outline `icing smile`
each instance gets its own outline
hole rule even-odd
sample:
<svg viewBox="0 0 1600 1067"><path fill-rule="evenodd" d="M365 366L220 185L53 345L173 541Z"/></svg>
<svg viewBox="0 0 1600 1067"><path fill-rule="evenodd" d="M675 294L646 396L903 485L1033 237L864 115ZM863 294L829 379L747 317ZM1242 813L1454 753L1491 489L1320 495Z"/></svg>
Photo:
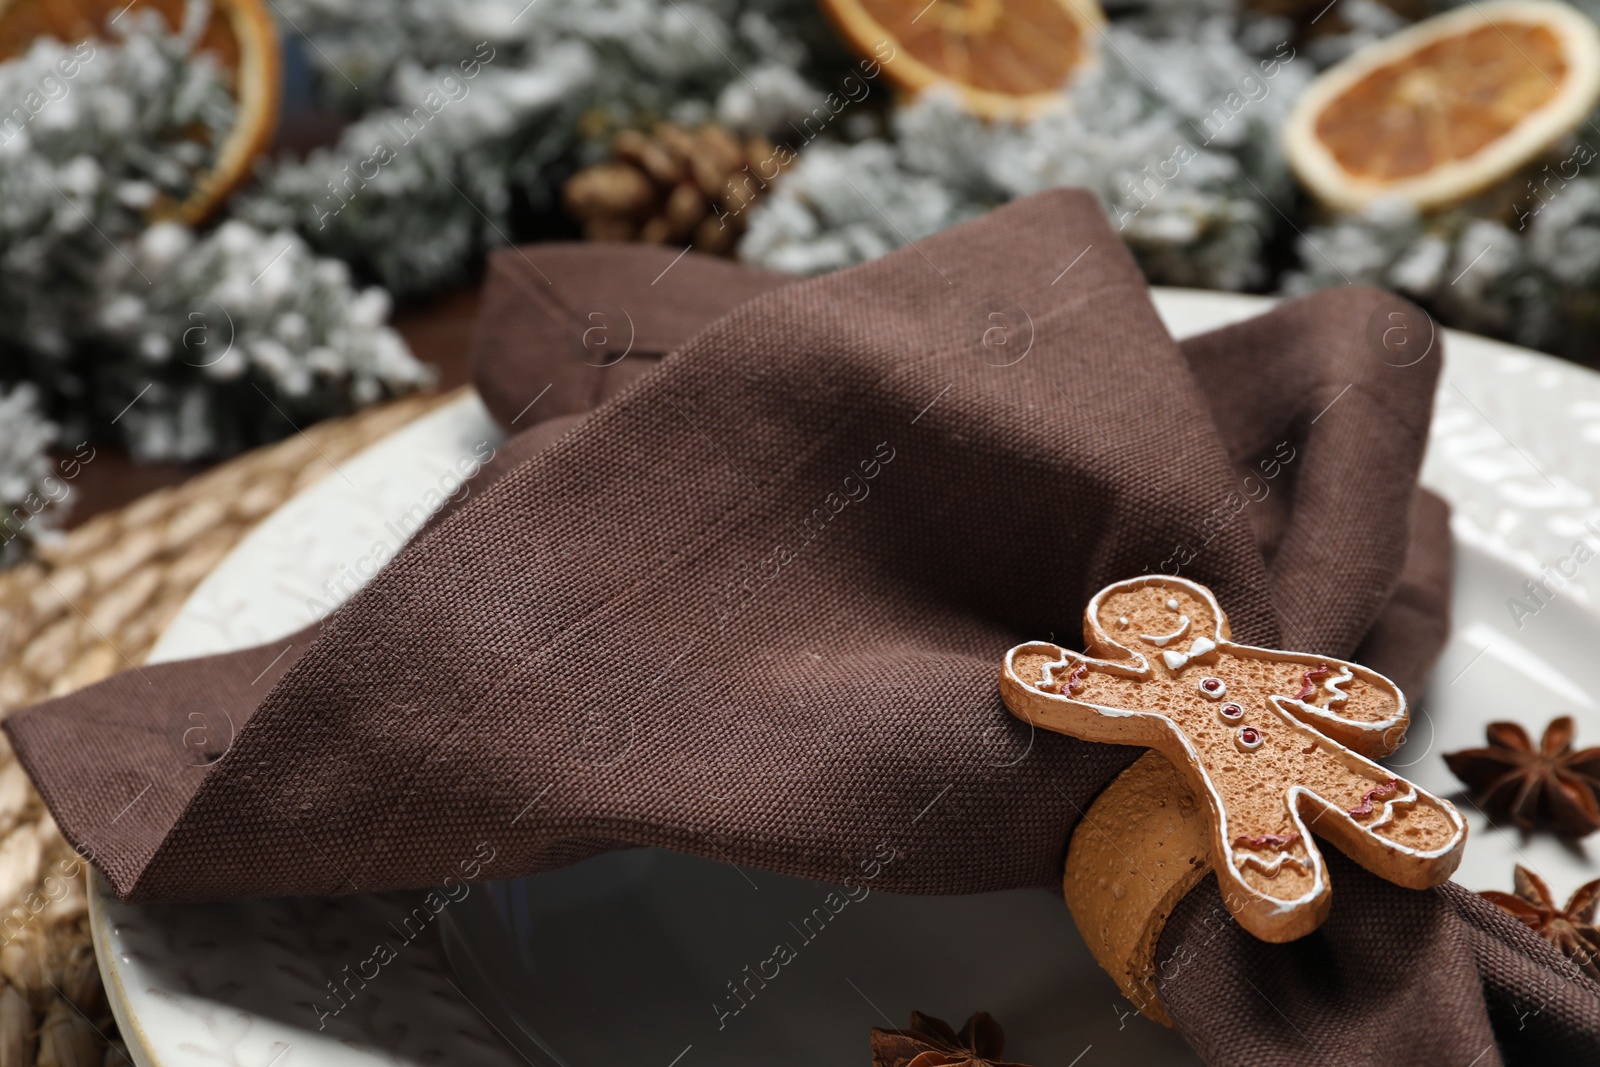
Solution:
<svg viewBox="0 0 1600 1067"><path fill-rule="evenodd" d="M1179 624L1175 630L1165 635L1157 635L1143 634L1139 635L1141 639L1159 648L1164 647L1173 640L1184 635L1189 628L1190 620L1187 615L1179 616Z"/></svg>

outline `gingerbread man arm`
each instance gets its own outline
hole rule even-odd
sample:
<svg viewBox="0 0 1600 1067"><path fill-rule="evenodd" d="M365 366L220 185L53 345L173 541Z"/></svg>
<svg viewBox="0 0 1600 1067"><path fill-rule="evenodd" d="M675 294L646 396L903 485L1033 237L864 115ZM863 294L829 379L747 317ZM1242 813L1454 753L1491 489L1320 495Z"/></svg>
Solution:
<svg viewBox="0 0 1600 1067"><path fill-rule="evenodd" d="M1170 719L1142 706L1141 684L1151 675L1148 663L1138 656L1116 661L1096 658L1041 641L1017 646L1008 652L1000 681L1003 699L1011 711L1036 726L1091 741L1163 747L1172 743L1177 733Z"/></svg>
<svg viewBox="0 0 1600 1067"><path fill-rule="evenodd" d="M1224 653L1256 661L1273 680L1271 701L1284 713L1371 759L1388 755L1398 747L1409 724L1409 709L1404 695L1391 680L1363 666L1334 658L1270 650L1228 643L1223 646Z"/></svg>

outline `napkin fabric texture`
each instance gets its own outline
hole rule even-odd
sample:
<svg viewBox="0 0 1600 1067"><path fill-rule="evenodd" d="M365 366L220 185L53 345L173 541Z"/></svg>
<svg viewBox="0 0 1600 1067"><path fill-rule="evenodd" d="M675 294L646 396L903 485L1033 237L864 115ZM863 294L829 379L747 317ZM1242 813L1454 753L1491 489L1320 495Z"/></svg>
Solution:
<svg viewBox="0 0 1600 1067"><path fill-rule="evenodd" d="M427 886L462 877L486 841L496 859L476 877L527 875L622 846L654 845L808 877L899 892L958 893L1058 884L1067 843L1082 812L1138 751L1035 732L1006 713L995 685L1004 649L1028 638L1078 642L1084 602L1108 581L1165 569L1212 586L1242 641L1360 658L1416 693L1447 632L1449 541L1444 505L1416 487L1441 352L1427 317L1395 297L1354 288L1325 293L1179 345L1157 319L1138 270L1088 194L1060 190L1025 200L857 268L802 282L662 249L534 246L494 257L479 339L479 391L512 437L468 493L320 626L256 650L139 670L11 716L5 729L62 828L129 901L190 901ZM1182 903L1162 939L1161 995L1190 1042L1213 1063L1499 1063L1501 1056L1600 1056L1600 989L1494 906L1451 885L1419 894L1385 884L1333 855L1334 913L1323 930L1287 946L1258 943L1227 919L1209 881ZM171 736L186 707L225 712L240 729L215 761L201 767Z"/></svg>

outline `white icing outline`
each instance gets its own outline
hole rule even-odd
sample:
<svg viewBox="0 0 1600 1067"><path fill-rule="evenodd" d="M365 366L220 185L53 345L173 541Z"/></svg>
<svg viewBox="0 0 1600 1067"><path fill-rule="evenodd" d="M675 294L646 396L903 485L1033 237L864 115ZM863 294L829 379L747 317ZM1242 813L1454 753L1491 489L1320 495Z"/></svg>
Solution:
<svg viewBox="0 0 1600 1067"><path fill-rule="evenodd" d="M1304 873L1309 873L1311 866L1305 859L1293 855L1286 851L1280 851L1270 864L1262 861L1260 857L1253 852L1245 853L1240 859L1239 863L1241 871L1245 866L1253 866L1268 877L1273 877L1280 871L1285 862L1292 863Z"/></svg>
<svg viewBox="0 0 1600 1067"><path fill-rule="evenodd" d="M1377 819L1370 823L1362 824L1370 832L1391 822L1394 816L1394 808L1398 805L1414 806L1418 799L1416 788L1402 779L1396 779L1397 783L1402 782L1408 786L1408 791L1404 796L1400 796L1384 801L1382 813Z"/></svg>
<svg viewBox="0 0 1600 1067"><path fill-rule="evenodd" d="M1062 658L1046 664L1041 668L1042 678L1038 685L1039 689L1054 684L1053 674L1055 670L1076 662L1071 658L1071 654L1064 649Z"/></svg>
<svg viewBox="0 0 1600 1067"><path fill-rule="evenodd" d="M1354 674L1347 664L1341 664L1341 673L1325 682L1323 688L1329 695L1326 707L1331 708L1335 703L1342 704L1347 700L1348 696L1341 687L1354 679Z"/></svg>
<svg viewBox="0 0 1600 1067"><path fill-rule="evenodd" d="M1149 576L1108 585L1093 596L1086 608L1086 642L1092 647L1117 647L1130 653L1126 659L1108 660L1077 653L1048 642L1031 642L1008 649L1004 661L1004 676L1050 701L1060 701L1107 719L1149 719L1167 743L1188 758L1178 768L1198 784L1213 817L1213 846L1220 845L1222 857L1212 856L1213 868L1227 868L1230 885L1275 916L1297 910L1327 895L1326 864L1301 812L1302 804L1320 812L1315 819L1342 819L1352 831L1372 837L1379 848L1423 861L1440 860L1462 850L1467 829L1455 806L1393 773L1315 726L1319 720L1380 740L1392 728L1409 720L1409 708L1404 692L1377 672L1338 659L1234 643L1225 633L1226 617L1210 589L1184 578ZM1328 745L1355 764L1350 768L1380 786L1392 779L1407 785L1407 795L1383 802L1386 810L1374 823L1360 823L1344 809L1297 783L1288 788L1285 800L1291 825L1307 856L1290 858L1311 874L1312 884L1302 895L1291 899L1278 898L1244 880L1245 866L1266 866L1256 855L1239 855L1220 794L1187 734L1165 713L1115 708L1045 690L1016 673L1015 656L1052 646L1062 658L1049 665L1053 669L1071 662L1134 679L1148 677L1152 666L1143 653L1116 640L1100 626L1100 603L1108 596L1157 583L1181 586L1210 608L1218 625L1218 639L1198 638L1188 654L1165 651L1162 657L1174 671L1213 649L1244 659L1270 658L1309 666L1339 666L1341 674L1324 685L1347 700L1341 687L1362 671L1387 684L1396 697L1397 710L1391 717L1371 723L1342 719L1325 708L1275 694L1267 700L1269 713L1277 715L1294 736L1304 735L1316 745ZM1434 849L1414 848L1374 832L1392 820L1394 805L1416 803L1425 797L1450 827L1445 843ZM1172 667L1173 656L1183 656L1180 667ZM1244 909L1234 910L1228 909L1243 920ZM1290 712L1291 707L1304 713L1304 718Z"/></svg>
<svg viewBox="0 0 1600 1067"><path fill-rule="evenodd" d="M1187 615L1180 615L1178 628L1168 634L1158 635L1142 634L1138 635L1141 639L1162 649L1173 640L1183 635L1189 628L1190 620Z"/></svg>
<svg viewBox="0 0 1600 1067"><path fill-rule="evenodd" d="M1041 669L1042 677L1040 686L1054 684L1053 672L1057 669L1076 662L1069 657L1076 655L1062 648L1063 658L1047 664Z"/></svg>
<svg viewBox="0 0 1600 1067"><path fill-rule="evenodd" d="M1393 727L1404 724L1408 718L1408 710L1405 706L1403 694L1401 694L1400 711L1390 718L1370 723L1360 722L1344 718L1334 713L1331 707L1320 706L1290 697L1274 696L1269 699L1281 706L1285 705L1298 709L1300 714L1296 716L1319 733L1326 733L1315 724L1322 723L1336 730L1358 729L1363 734L1381 736Z"/></svg>

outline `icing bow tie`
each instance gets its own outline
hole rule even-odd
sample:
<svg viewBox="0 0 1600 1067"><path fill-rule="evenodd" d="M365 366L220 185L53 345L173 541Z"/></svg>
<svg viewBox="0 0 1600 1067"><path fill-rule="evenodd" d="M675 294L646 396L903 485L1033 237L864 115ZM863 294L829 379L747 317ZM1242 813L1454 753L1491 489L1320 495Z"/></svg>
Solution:
<svg viewBox="0 0 1600 1067"><path fill-rule="evenodd" d="M1215 649L1217 644L1209 638L1199 637L1193 643L1187 653L1170 650L1164 650L1161 654L1163 660L1168 669L1175 672L1180 671L1189 664L1191 660L1199 659Z"/></svg>

